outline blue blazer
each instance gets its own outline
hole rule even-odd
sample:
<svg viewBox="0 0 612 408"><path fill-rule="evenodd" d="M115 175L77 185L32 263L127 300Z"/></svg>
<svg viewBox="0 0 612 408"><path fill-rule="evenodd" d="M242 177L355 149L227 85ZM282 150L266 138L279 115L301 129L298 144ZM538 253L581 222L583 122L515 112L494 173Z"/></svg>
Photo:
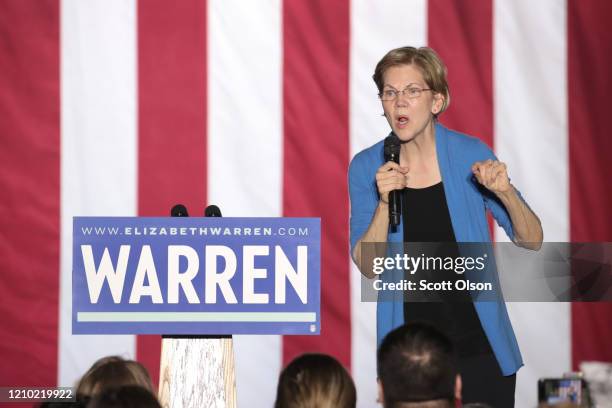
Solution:
<svg viewBox="0 0 612 408"><path fill-rule="evenodd" d="M494 195L483 189L473 180L471 167L474 162L490 159L496 160L495 156L488 146L479 139L456 132L435 123L435 133L437 156L453 229L457 242L490 242L486 211L490 210L497 222L505 231L511 240L515 238L510 218L504 206ZM384 141L381 141L359 153L352 159L349 168L349 189L351 206L350 225L351 254L357 242L367 230L379 201L375 178L376 171L384 161L383 150ZM475 301L474 305L482 326L504 375L513 375L523 364L521 354L510 322L505 304L502 297L500 302L482 301ZM379 301L377 305L377 339L379 344L387 333L404 323L403 306L403 296L399 295L394 301ZM389 232L388 242L403 242L403 227L401 223L395 232Z"/></svg>

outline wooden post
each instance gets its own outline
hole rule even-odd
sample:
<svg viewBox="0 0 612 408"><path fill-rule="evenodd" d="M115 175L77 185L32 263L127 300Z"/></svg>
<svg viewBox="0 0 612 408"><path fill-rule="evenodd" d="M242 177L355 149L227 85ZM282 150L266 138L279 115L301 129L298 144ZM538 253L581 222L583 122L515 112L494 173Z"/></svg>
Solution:
<svg viewBox="0 0 612 408"><path fill-rule="evenodd" d="M192 407L236 408L236 392L233 344L231 336L174 336L162 338L162 347L159 390L159 399L163 408Z"/></svg>

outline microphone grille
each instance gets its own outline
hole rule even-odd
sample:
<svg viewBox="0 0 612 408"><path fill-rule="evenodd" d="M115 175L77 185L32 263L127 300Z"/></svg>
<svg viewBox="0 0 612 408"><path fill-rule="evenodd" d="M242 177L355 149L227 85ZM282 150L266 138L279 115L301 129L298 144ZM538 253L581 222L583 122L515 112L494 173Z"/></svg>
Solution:
<svg viewBox="0 0 612 408"><path fill-rule="evenodd" d="M220 210L218 206L214 205L210 205L206 207L205 212L205 217L221 217L222 215Z"/></svg>
<svg viewBox="0 0 612 408"><path fill-rule="evenodd" d="M390 135L385 138L384 145L384 157L385 161L394 161L399 162L400 145L400 141L398 137L392 132Z"/></svg>
<svg viewBox="0 0 612 408"><path fill-rule="evenodd" d="M188 213L186 208L185 206L181 204L176 204L178 205L173 206L171 210L170 215L173 217L188 217Z"/></svg>

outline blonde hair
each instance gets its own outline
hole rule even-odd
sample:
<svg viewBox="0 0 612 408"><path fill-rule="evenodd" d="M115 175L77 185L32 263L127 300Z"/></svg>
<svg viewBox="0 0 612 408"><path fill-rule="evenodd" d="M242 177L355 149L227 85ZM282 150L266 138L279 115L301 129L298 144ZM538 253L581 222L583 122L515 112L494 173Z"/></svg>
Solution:
<svg viewBox="0 0 612 408"><path fill-rule="evenodd" d="M281 373L278 384L275 408L354 408L356 404L356 390L352 379L344 367L333 357L323 354L303 354L292 361Z"/></svg>
<svg viewBox="0 0 612 408"><path fill-rule="evenodd" d="M141 386L149 391L154 395L156 395L151 379L145 367L141 364L132 360L126 360L118 356L105 357L95 362L92 366L83 376L77 385L76 395L82 398L89 397L93 397L109 389L129 385Z"/></svg>
<svg viewBox="0 0 612 408"><path fill-rule="evenodd" d="M440 94L443 98L443 104L441 110L435 114L436 117L447 109L450 103L450 92L447 81L447 68L434 50L428 47L415 48L410 46L405 47L397 48L390 51L380 60L376 66L373 78L380 94L383 90L384 85L383 78L386 71L392 67L404 65L414 65L420 70L427 85L434 93Z"/></svg>

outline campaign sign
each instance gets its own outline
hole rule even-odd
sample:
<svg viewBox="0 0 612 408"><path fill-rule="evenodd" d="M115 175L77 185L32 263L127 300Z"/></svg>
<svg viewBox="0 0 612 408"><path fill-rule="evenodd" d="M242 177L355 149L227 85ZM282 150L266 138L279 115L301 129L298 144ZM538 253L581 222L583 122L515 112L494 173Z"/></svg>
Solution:
<svg viewBox="0 0 612 408"><path fill-rule="evenodd" d="M219 218L75 217L73 223L73 294L72 333L77 334L319 334L320 328L320 218Z"/></svg>

